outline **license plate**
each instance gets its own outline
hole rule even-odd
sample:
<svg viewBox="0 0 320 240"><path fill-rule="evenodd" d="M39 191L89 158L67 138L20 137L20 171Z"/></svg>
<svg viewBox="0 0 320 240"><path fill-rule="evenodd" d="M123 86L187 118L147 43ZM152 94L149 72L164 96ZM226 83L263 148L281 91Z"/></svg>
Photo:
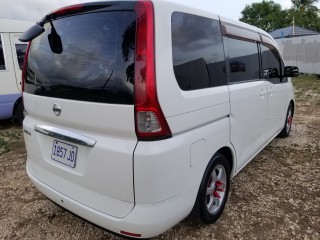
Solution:
<svg viewBox="0 0 320 240"><path fill-rule="evenodd" d="M51 158L51 159L66 165L73 168L75 167L77 157L77 153L78 147L58 141L59 140L54 140L53 143Z"/></svg>

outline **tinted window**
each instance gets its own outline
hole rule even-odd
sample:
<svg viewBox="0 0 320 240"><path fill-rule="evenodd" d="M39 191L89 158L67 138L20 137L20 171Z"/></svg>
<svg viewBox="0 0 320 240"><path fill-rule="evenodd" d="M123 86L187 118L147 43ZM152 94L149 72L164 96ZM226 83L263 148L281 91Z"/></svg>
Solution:
<svg viewBox="0 0 320 240"><path fill-rule="evenodd" d="M4 55L2 40L2 36L0 34L0 70L6 70Z"/></svg>
<svg viewBox="0 0 320 240"><path fill-rule="evenodd" d="M273 46L266 44L262 44L261 47L262 60L263 72L265 78L274 83L280 82L280 78L279 77L273 78L269 78L267 73L271 70L269 69L276 69L278 73L278 74L282 74L283 68L284 68L283 63L281 66L282 60L276 48ZM286 78L282 80L285 80L286 82Z"/></svg>
<svg viewBox="0 0 320 240"><path fill-rule="evenodd" d="M229 38L225 38L228 47L229 55L230 82L235 82L248 81L256 79L259 79L259 59L257 43L237 39Z"/></svg>
<svg viewBox="0 0 320 240"><path fill-rule="evenodd" d="M19 67L22 71L24 60L24 59L27 47L27 44L15 44L17 57L18 62L19 66Z"/></svg>
<svg viewBox="0 0 320 240"><path fill-rule="evenodd" d="M225 64L223 45L219 21L188 14L175 12L172 16L172 39L173 63L175 76L179 85L182 90L193 90L223 85L226 83Z"/></svg>
<svg viewBox="0 0 320 240"><path fill-rule="evenodd" d="M135 34L135 12L127 11L115 11L109 12L86 14L63 18L53 21L54 30L49 22L45 24L45 32L37 38L33 40L28 60L27 77L25 87L26 92L38 95L86 101L123 104L133 104L134 60ZM50 46L48 39L52 42Z"/></svg>

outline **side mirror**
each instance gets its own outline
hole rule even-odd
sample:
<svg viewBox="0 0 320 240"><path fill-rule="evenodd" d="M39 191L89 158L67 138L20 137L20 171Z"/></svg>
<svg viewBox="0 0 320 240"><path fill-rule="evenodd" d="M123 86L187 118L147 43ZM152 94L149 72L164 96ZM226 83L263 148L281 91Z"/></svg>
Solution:
<svg viewBox="0 0 320 240"><path fill-rule="evenodd" d="M264 78L267 79L275 78L279 78L279 73L277 68L267 68L269 69L265 69L264 72Z"/></svg>
<svg viewBox="0 0 320 240"><path fill-rule="evenodd" d="M286 66L284 69L284 77L297 77L299 74L299 68L295 66Z"/></svg>

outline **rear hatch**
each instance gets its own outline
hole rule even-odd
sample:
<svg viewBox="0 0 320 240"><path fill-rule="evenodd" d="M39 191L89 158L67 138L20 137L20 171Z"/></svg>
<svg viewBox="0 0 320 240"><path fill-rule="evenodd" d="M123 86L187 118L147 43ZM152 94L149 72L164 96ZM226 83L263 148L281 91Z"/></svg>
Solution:
<svg viewBox="0 0 320 240"><path fill-rule="evenodd" d="M48 15L43 26L45 31L31 42L30 49L25 67L24 98L25 107L27 114L24 123L25 140L28 154L28 164L30 173L46 184L63 194L81 203L99 211L120 218L125 217L134 208L133 154L137 141L135 130L134 95L134 63L136 20L136 14L134 10L134 2L109 2L78 5L60 10L52 14Z"/></svg>

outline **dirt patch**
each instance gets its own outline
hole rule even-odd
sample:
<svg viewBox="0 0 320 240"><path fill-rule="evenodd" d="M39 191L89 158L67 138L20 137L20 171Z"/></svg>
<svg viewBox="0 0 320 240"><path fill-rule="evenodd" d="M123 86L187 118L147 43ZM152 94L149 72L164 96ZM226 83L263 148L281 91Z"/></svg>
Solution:
<svg viewBox="0 0 320 240"><path fill-rule="evenodd" d="M203 226L193 224L190 220L185 220L168 231L154 239L315 239L320 239L320 141L320 81L314 78L300 78L295 80L297 99L296 112L291 136L286 139L275 139L249 164L232 180L231 194L222 217L215 224ZM8 122L0 122L0 239L122 239L73 215L57 206L43 196L40 192L36 190L26 176L25 166L26 154L23 143L21 128Z"/></svg>

